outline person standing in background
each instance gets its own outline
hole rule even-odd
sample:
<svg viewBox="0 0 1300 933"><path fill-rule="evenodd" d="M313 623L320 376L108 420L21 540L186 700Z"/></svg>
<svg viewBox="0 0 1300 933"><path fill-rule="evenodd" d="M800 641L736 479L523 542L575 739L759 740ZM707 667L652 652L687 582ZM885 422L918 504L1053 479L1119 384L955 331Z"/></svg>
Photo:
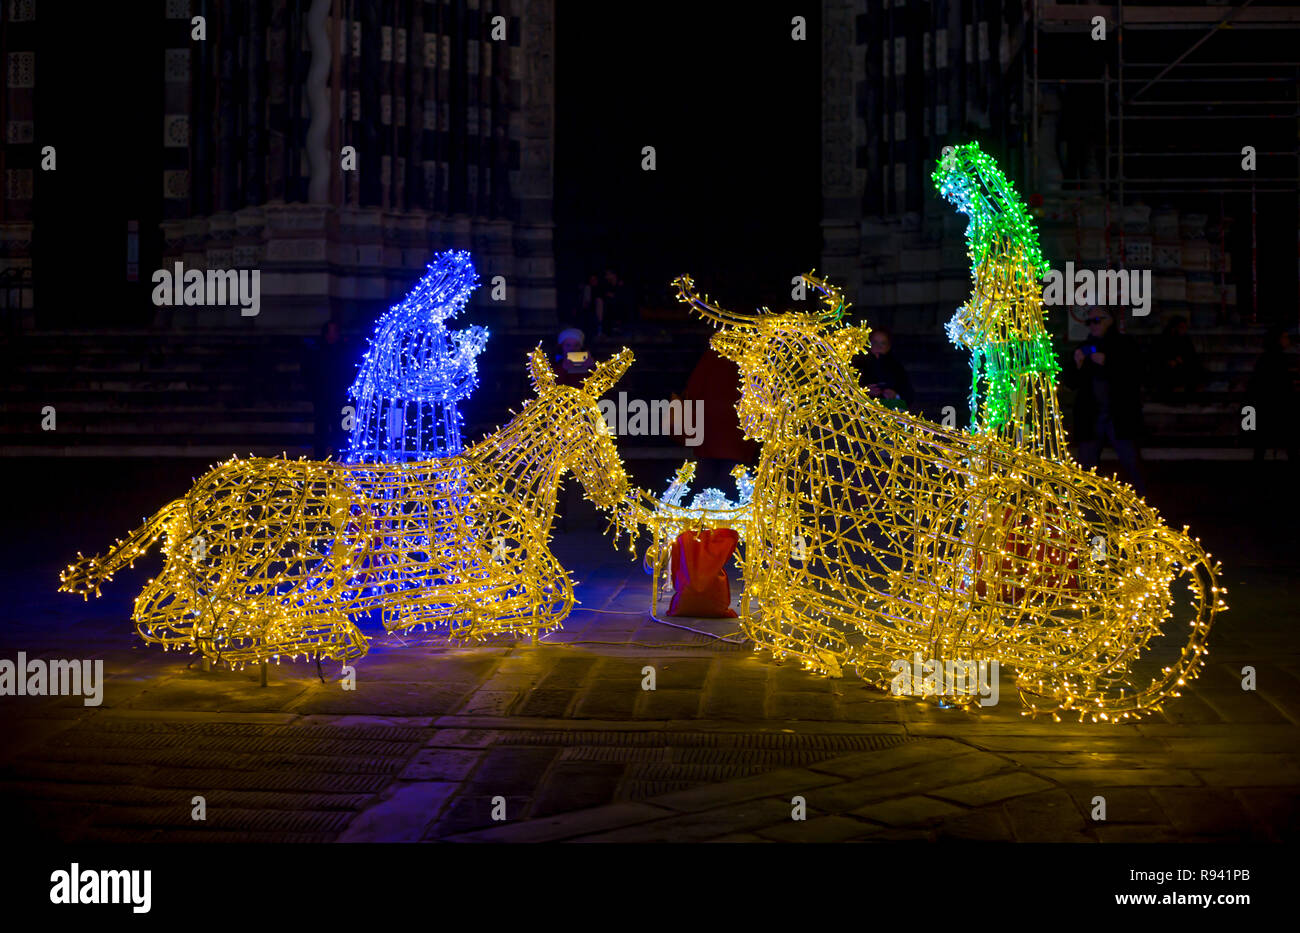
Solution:
<svg viewBox="0 0 1300 933"><path fill-rule="evenodd" d="M734 499L735 484L729 473L738 464L750 465L758 450L756 443L745 439L735 407L740 399L739 369L735 363L721 356L709 345L704 351L691 374L683 392L682 407L703 401L701 420L696 429L700 432L700 444L687 450L693 451L697 464L692 489L699 491L710 487L719 489Z"/></svg>
<svg viewBox="0 0 1300 933"><path fill-rule="evenodd" d="M1187 318L1175 317L1170 320L1157 344L1156 357L1152 373L1153 389L1163 393L1170 393L1179 391L1192 392L1197 391L1205 379L1205 370L1189 332Z"/></svg>
<svg viewBox="0 0 1300 933"><path fill-rule="evenodd" d="M620 333L626 323L627 311L626 285L612 268L607 268L597 290L596 311L598 323L597 338Z"/></svg>
<svg viewBox="0 0 1300 933"><path fill-rule="evenodd" d="M560 384L580 388L585 379L595 368L595 360L585 348L585 334L579 328L567 328L557 335L557 351L552 357L552 368Z"/></svg>
<svg viewBox="0 0 1300 933"><path fill-rule="evenodd" d="M1099 466L1101 451L1107 443L1114 449L1125 477L1140 495L1145 495L1145 484L1139 467L1137 442L1141 432L1140 359L1129 338L1118 330L1110 313L1097 307L1086 320L1090 336L1074 350L1071 362L1062 368L1062 381L1075 390L1072 438L1077 444L1076 461L1087 469Z"/></svg>
<svg viewBox="0 0 1300 933"><path fill-rule="evenodd" d="M861 378L871 396L881 400L886 407L904 410L915 400L912 386L904 368L892 351L892 334L882 326L871 330L869 352L861 369Z"/></svg>
<svg viewBox="0 0 1300 933"><path fill-rule="evenodd" d="M597 333L601 324L597 316L597 309L596 304L598 296L599 281L597 275L593 273L580 286L578 292L578 303L575 315L575 328L586 333Z"/></svg>

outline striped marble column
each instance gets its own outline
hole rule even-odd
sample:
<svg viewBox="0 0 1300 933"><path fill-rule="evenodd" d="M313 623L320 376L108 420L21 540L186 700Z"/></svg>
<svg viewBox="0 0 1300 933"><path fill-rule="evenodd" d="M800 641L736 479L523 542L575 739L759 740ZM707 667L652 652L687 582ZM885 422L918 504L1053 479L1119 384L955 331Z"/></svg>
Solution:
<svg viewBox="0 0 1300 933"><path fill-rule="evenodd" d="M184 218L191 213L191 118L192 72L191 12L189 0L168 0L165 6L167 47L164 51L163 99L163 160L162 179L163 219L170 220Z"/></svg>
<svg viewBox="0 0 1300 933"><path fill-rule="evenodd" d="M515 229L516 283L519 323L529 325L553 325L558 319L555 281L553 199L554 186L555 72L555 0L525 0L521 4L519 28L522 48L520 154L518 167L512 166L511 185L518 205Z"/></svg>
<svg viewBox="0 0 1300 933"><path fill-rule="evenodd" d="M0 206L0 289L0 307L32 309L33 289L27 277L31 274L34 203L40 157L35 115L36 61L36 9L34 0L4 2L0 12L0 49L4 69L0 94L4 109L4 146L0 148L0 183L4 184Z"/></svg>
<svg viewBox="0 0 1300 933"><path fill-rule="evenodd" d="M823 222L822 266L826 274L852 288L857 285L860 226L864 191L870 199L879 199L882 110L874 93L855 106L854 72L865 69L868 78L880 76L883 47L871 29L862 37L866 42L855 42L855 16L857 4L850 0L825 0L822 7L822 103L821 107L822 155L821 175ZM865 142L865 149L859 161L859 145Z"/></svg>

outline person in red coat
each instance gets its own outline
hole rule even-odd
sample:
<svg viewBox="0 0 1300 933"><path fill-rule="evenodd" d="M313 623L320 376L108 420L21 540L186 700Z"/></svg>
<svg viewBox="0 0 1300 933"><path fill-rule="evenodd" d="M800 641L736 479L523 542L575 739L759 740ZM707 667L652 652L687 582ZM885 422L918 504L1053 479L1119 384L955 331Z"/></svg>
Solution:
<svg viewBox="0 0 1300 933"><path fill-rule="evenodd" d="M734 500L735 485L729 474L736 464L751 464L758 450L755 443L744 438L735 406L740 400L739 370L735 363L721 356L710 346L704 351L689 378L683 394L683 406L692 405L698 400L703 402L702 423L696 426L701 442L696 446L687 448L695 454L697 465L693 489L697 491L710 487L719 489Z"/></svg>

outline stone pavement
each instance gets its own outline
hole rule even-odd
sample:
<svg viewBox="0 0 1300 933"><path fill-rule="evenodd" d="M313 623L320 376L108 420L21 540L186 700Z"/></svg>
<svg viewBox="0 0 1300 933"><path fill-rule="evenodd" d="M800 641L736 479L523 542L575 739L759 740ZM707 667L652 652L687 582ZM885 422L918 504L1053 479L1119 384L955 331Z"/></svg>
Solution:
<svg viewBox="0 0 1300 933"><path fill-rule="evenodd" d="M1025 719L1005 671L1000 705L973 713L892 698L849 677L833 681L764 659L743 647L657 623L647 617L648 576L590 530L562 539L556 550L576 574L583 603L564 628L535 646L505 640L455 649L439 638L376 637L371 654L357 662L357 688L345 692L333 664L322 683L311 664L276 666L265 689L253 672L205 672L183 658L139 645L127 623L69 598L63 625L23 626L22 638L5 637L5 656L104 657L108 676L104 705L86 709L78 698L6 698L0 766L0 804L18 831L67 840L813 841L931 839L1052 841L1291 840L1297 837L1296 788L1300 783L1300 669L1282 650L1289 631L1261 626L1216 629L1210 669L1166 714L1136 725L1106 727ZM1233 603L1240 619L1295 586L1279 574ZM1259 691L1242 692L1239 671L1245 662L1258 667ZM724 637L735 631L734 620L689 623ZM194 796L206 798L207 820L192 819ZM646 665L655 668L656 690L641 689ZM1091 819L1097 795L1105 798L1106 820ZM795 797L803 798L806 819L792 819Z"/></svg>
<svg viewBox="0 0 1300 933"><path fill-rule="evenodd" d="M336 663L321 682L309 662L275 667L264 689L253 672L205 672L186 658L141 645L129 623L130 604L154 565L119 575L100 600L87 603L54 591L57 568L68 552L130 527L118 514L82 512L87 493L44 499L0 564L6 618L0 626L0 657L103 658L107 684L103 706L88 709L79 698L0 697L0 806L11 832L31 840L325 841L372 840L795 841L945 839L1048 841L1294 841L1300 780L1300 654L1297 650L1294 506L1283 504L1263 518L1226 494L1252 485L1191 480L1185 493L1167 492L1168 511L1197 509L1226 565L1230 607L1212 632L1209 669L1167 712L1135 725L1101 726L1026 720L1005 671L999 705L971 713L890 697L849 677L831 681L757 655L744 647L648 619L649 580L640 567L588 526L557 537L556 553L574 575L582 604L564 626L535 646L504 639L461 649L431 635L401 640L380 633L356 667L357 690L343 691ZM730 639L736 622L700 620L685 624ZM1257 669L1258 690L1240 689L1245 664ZM655 668L656 690L642 690L645 666ZM196 795L206 801L206 821L192 819ZM1092 819L1096 797L1105 797L1106 820ZM807 819L791 819L799 797ZM1200 487L1228 491L1207 498Z"/></svg>

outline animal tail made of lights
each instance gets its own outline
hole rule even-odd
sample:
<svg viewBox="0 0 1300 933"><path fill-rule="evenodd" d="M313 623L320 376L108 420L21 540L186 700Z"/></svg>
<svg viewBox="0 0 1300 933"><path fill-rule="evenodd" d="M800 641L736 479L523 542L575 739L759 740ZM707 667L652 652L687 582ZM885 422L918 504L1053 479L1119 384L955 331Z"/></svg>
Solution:
<svg viewBox="0 0 1300 933"><path fill-rule="evenodd" d="M80 558L61 573L60 590L88 596L165 536L163 569L137 597L132 618L143 641L233 666L295 658L349 660L366 654L367 639L353 620L380 609L388 632L444 630L453 638L479 639L499 633L530 635L559 627L573 605L572 580L548 548L558 484L572 470L593 503L612 515L615 531L632 533L648 519L605 427L598 401L633 363L630 349L599 363L579 386L560 385L541 347L528 355L527 366L534 393L512 419L458 455L406 463L359 463L232 457L197 480L185 497L169 504L102 557ZM570 425L556 444L556 425Z"/></svg>
<svg viewBox="0 0 1300 933"><path fill-rule="evenodd" d="M1062 663L1050 683L1027 676L1018 677L1017 685L1028 716L1050 715L1058 722L1062 715L1077 714L1081 722L1085 719L1117 722L1161 711L1164 699L1181 696L1180 690L1198 676L1208 654L1207 640L1217 612L1227 607L1221 597L1227 590L1217 583L1221 565L1212 561L1199 543L1185 534L1164 526L1154 526L1135 532L1129 541L1130 549L1137 554L1130 562L1137 565L1145 555L1153 560L1163 557L1180 569L1169 582L1180 576L1185 578L1192 595L1193 617L1188 624L1191 632L1177 660L1165 667L1144 687L1131 691L1115 689L1083 698L1077 688L1081 681L1070 677L1070 662Z"/></svg>
<svg viewBox="0 0 1300 933"><path fill-rule="evenodd" d="M1187 534L1174 531L1128 485L1079 466L1068 453L1055 390L1056 360L1045 325L1039 281L1046 270L1033 221L998 166L973 143L947 151L934 177L941 194L970 218L967 237L974 291L947 330L973 357L972 426L966 431L887 409L861 389L852 360L865 346L866 325L845 325L843 295L812 272L801 278L823 296L818 311L737 313L702 297L688 275L677 279L678 297L716 327L711 346L740 368L742 429L762 448L754 493L756 538L745 552L741 626L758 646L832 677L849 666L877 685L895 663L928 651L930 663L995 660L1011 669L1027 714L1118 722L1158 711L1204 668L1209 630L1223 605L1218 566ZM1170 641L1179 655L1153 675L1153 640L1164 658ZM1184 593L1191 593L1192 619L1185 616ZM853 492L872 492L859 506Z"/></svg>
<svg viewBox="0 0 1300 933"><path fill-rule="evenodd" d="M78 554L78 560L61 572L59 591L80 595L87 600L92 593L99 597L101 585L110 581L119 569L134 566L134 561L146 555L152 546L164 535L175 541L183 531L187 509L184 499L177 499L162 507L123 540L118 541L103 555L88 557Z"/></svg>

